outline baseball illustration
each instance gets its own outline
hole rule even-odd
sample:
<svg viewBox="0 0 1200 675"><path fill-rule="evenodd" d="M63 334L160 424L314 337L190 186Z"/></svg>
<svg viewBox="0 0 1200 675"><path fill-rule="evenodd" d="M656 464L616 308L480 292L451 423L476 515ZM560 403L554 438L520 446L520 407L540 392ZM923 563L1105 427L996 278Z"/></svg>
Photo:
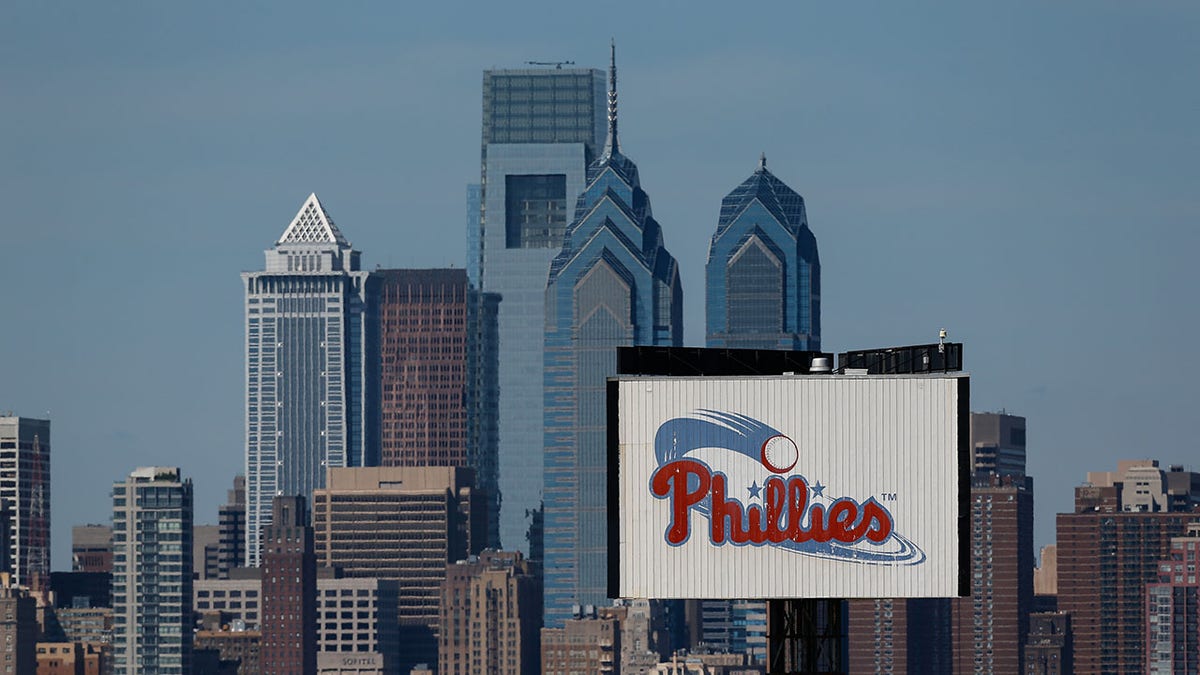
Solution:
<svg viewBox="0 0 1200 675"><path fill-rule="evenodd" d="M796 464L798 460L798 449L795 443L789 437L782 435L774 435L763 443L761 451L761 462L771 472L781 474L791 470Z"/></svg>

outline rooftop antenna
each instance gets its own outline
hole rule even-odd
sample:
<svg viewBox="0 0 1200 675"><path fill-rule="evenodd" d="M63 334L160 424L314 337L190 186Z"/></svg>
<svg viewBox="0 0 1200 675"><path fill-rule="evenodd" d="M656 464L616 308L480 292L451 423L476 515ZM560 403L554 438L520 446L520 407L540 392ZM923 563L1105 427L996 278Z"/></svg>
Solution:
<svg viewBox="0 0 1200 675"><path fill-rule="evenodd" d="M610 43L610 58L608 104L608 135L603 155L610 156L619 151L617 136L617 78L615 60L615 38Z"/></svg>
<svg viewBox="0 0 1200 675"><path fill-rule="evenodd" d="M760 153L760 158L758 167L758 171L761 172L766 170L766 159L765 152Z"/></svg>
<svg viewBox="0 0 1200 675"><path fill-rule="evenodd" d="M556 69L561 70L563 65L575 65L575 61L557 61L553 62L539 61L526 61L525 65L546 66L554 66Z"/></svg>
<svg viewBox="0 0 1200 675"><path fill-rule="evenodd" d="M938 349L939 353L945 353L945 341L948 335L948 331L943 327L939 332L939 338Z"/></svg>

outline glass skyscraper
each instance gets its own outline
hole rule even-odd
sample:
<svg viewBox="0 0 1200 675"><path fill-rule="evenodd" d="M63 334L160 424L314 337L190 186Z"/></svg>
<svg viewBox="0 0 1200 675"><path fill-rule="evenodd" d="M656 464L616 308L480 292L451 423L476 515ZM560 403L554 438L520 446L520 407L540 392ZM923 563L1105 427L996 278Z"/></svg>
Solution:
<svg viewBox="0 0 1200 675"><path fill-rule="evenodd" d="M113 672L123 675L188 675L192 672L193 622L193 490L191 480L184 480L177 467L142 467L132 472L126 480L114 484L112 493L113 557L112 587L113 597Z"/></svg>
<svg viewBox="0 0 1200 675"><path fill-rule="evenodd" d="M323 487L327 468L378 464L379 432L378 323L376 313L376 279L360 268L360 253L352 249L314 193L308 198L274 247L265 251L266 271L242 273L246 294L246 563L257 567L261 560L261 534L271 517L271 501L276 496L310 496L314 488Z"/></svg>
<svg viewBox="0 0 1200 675"><path fill-rule="evenodd" d="M660 226L652 217L649 198L641 188L636 165L620 153L617 140L615 63L610 68L607 142L601 156L587 170L587 189L578 197L574 220L566 229L562 249L552 262L545 294L545 518L544 523L545 627L561 627L575 605L607 604L606 437L606 376L616 375L616 347L624 345L680 345L682 336L682 294L676 260L665 250Z"/></svg>
<svg viewBox="0 0 1200 675"><path fill-rule="evenodd" d="M764 156L755 172L723 199L717 229L712 238L706 270L707 347L719 348L820 350L820 269L815 238L808 228L803 198L767 170ZM700 640L730 652L749 653L760 662L766 661L766 604L760 600L711 600L702 602Z"/></svg>
<svg viewBox="0 0 1200 675"><path fill-rule="evenodd" d="M706 331L708 347L804 350L820 350L820 266L816 241L807 224L803 198L767 170L764 156L755 172L723 199L717 229L712 238L706 268Z"/></svg>
<svg viewBox="0 0 1200 675"><path fill-rule="evenodd" d="M541 507L542 477L543 336L545 289L551 260L560 249L568 218L569 200L584 191L587 165L596 157L605 129L604 76L601 70L576 68L488 70L483 75L481 186L468 186L468 277L481 291L498 295L499 374L499 436L500 542L508 549L531 553L526 536L532 522L531 514Z"/></svg>

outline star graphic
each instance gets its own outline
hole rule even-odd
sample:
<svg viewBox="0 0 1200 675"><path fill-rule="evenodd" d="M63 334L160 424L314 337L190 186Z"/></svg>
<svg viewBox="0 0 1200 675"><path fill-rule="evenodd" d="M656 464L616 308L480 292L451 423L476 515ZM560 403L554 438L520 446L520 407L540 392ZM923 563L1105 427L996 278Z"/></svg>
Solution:
<svg viewBox="0 0 1200 675"><path fill-rule="evenodd" d="M761 487L757 485L757 481L754 481L751 486L747 488L750 494L750 499L760 498Z"/></svg>
<svg viewBox="0 0 1200 675"><path fill-rule="evenodd" d="M827 487L823 485L818 481L817 483L811 486L813 493L817 496L823 496L823 490Z"/></svg>

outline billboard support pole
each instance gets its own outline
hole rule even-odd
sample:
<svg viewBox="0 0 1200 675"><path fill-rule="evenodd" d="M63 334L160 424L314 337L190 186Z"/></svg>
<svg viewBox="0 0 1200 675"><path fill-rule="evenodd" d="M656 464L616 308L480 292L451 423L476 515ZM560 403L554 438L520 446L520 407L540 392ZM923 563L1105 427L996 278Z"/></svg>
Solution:
<svg viewBox="0 0 1200 675"><path fill-rule="evenodd" d="M845 675L845 653L846 641L843 626L843 613L844 601L839 599L778 599L768 601L768 627L767 646L769 675Z"/></svg>

